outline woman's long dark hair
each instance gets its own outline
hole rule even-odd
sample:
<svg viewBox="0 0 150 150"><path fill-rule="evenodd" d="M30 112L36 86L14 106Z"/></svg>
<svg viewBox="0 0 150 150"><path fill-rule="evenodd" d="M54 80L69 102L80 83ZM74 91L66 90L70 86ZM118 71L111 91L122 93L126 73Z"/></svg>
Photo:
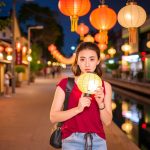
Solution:
<svg viewBox="0 0 150 150"><path fill-rule="evenodd" d="M81 73L81 71L77 63L79 54L82 50L86 50L87 49L95 51L99 60L100 60L100 51L99 47L95 44L90 42L84 42L80 43L76 49L76 57L74 62L72 66L72 72L73 72L75 76L79 76ZM101 77L102 76L102 72L101 65L100 62L96 67L95 71L94 71L97 75Z"/></svg>

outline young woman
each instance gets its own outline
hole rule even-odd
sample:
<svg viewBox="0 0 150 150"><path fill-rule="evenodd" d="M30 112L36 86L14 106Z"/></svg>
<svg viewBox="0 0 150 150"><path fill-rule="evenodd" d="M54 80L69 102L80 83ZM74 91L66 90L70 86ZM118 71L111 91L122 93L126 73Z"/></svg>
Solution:
<svg viewBox="0 0 150 150"><path fill-rule="evenodd" d="M68 104L68 108L66 111L62 111L62 107L64 102L65 94L65 90L67 82L67 78L62 79L57 85L53 102L51 108L50 115L50 119L52 123L59 122L63 122L62 128L62 149L65 150L107 150L104 130L102 125L109 125L112 120L111 98L112 92L111 85L103 80L103 86L98 88L92 96L88 97L83 97L83 93L79 90L76 83L80 75L87 72L93 72L97 74L97 75L101 77L102 73L100 65L100 51L97 45L93 43L88 42L80 43L76 50L76 56L75 61L72 67L72 70L75 76L75 83L69 98Z"/></svg>

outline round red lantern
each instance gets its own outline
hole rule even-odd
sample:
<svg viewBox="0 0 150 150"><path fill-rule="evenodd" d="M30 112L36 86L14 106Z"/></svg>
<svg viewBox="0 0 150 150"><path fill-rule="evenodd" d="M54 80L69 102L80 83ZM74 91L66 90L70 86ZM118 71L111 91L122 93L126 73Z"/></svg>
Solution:
<svg viewBox="0 0 150 150"><path fill-rule="evenodd" d="M79 16L83 16L87 14L91 7L91 5L90 0L68 0L70 1L66 0L59 0L58 5L58 7L61 12L62 13L67 16L70 16L71 22L71 30L72 32L76 31L77 27L78 18Z"/></svg>
<svg viewBox="0 0 150 150"><path fill-rule="evenodd" d="M99 42L102 43L104 42L106 45L108 42L108 40L107 31L113 27L116 23L117 19L117 16L114 10L105 5L100 5L99 7L92 11L91 15L90 16L90 21L92 25L92 26L98 30L99 30L100 34L100 36L104 37L100 39L104 39L103 40Z"/></svg>
<svg viewBox="0 0 150 150"><path fill-rule="evenodd" d="M102 52L107 49L107 44L105 44L99 43L98 46L101 52Z"/></svg>
<svg viewBox="0 0 150 150"><path fill-rule="evenodd" d="M76 33L80 35L80 40L83 40L85 33L86 35L89 31L89 27L83 23L80 23L78 26L76 32L78 32Z"/></svg>
<svg viewBox="0 0 150 150"><path fill-rule="evenodd" d="M104 35L104 32L100 32L96 34L94 38L95 38L95 41L101 44L103 44L107 45L108 44L107 41L108 41L108 37L106 33L107 33L106 31Z"/></svg>
<svg viewBox="0 0 150 150"><path fill-rule="evenodd" d="M94 43L94 38L90 35L88 34L84 39L83 41L86 42L90 42Z"/></svg>
<svg viewBox="0 0 150 150"><path fill-rule="evenodd" d="M9 56L10 54L13 50L11 47L6 47L5 51L6 51Z"/></svg>

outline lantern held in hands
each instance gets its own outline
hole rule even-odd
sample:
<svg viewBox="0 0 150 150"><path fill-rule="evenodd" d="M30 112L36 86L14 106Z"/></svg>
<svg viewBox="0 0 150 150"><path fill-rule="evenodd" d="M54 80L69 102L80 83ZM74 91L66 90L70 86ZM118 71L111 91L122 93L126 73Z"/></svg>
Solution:
<svg viewBox="0 0 150 150"><path fill-rule="evenodd" d="M85 73L81 75L80 76L77 81L77 85L80 90L84 93L84 96L89 96L90 94L94 94L96 89L100 86L102 86L102 81L101 79L97 74L93 73Z"/></svg>

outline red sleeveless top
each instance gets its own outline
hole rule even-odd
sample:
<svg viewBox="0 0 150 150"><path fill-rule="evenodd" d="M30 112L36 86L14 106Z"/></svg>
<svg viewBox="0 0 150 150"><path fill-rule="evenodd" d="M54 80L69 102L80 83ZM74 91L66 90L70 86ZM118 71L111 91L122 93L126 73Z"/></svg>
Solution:
<svg viewBox="0 0 150 150"><path fill-rule="evenodd" d="M63 123L62 128L62 139L66 138L72 134L72 133L79 132L86 133L88 132L93 133L97 133L101 138L105 139L105 135L102 123L100 117L100 111L97 103L94 97L94 95L91 95L92 98L90 107L85 107L83 111L77 115L69 119ZM76 107L77 107L79 99L80 98L82 93L78 88L76 83L74 83L74 85L68 101L68 109L70 109ZM61 87L64 92L65 92L66 86L68 79L69 78L64 78L56 85L60 87ZM105 91L104 82L101 82L104 84L102 85L104 88L104 93L105 95Z"/></svg>

